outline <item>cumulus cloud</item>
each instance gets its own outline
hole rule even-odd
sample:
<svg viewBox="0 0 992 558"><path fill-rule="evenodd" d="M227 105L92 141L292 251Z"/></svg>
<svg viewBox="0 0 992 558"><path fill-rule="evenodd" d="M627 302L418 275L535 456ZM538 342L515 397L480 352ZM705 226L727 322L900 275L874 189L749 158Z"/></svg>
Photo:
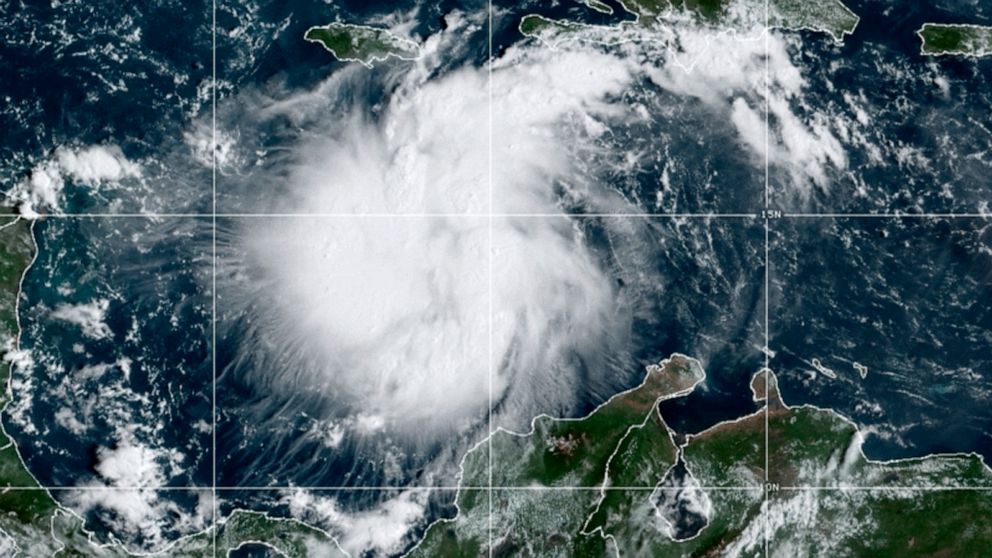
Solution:
<svg viewBox="0 0 992 558"><path fill-rule="evenodd" d="M801 102L801 93L806 84L801 71L790 59L790 38L766 29L762 20L750 8L739 6L727 16L733 23L726 29L718 29L675 16L666 19L666 24L646 30L632 23L615 26L577 25L562 33L551 32L551 37L542 37L542 42L553 48L569 48L581 42L609 45L625 53L627 57L643 60L643 68L656 85L679 95L696 97L718 112L726 112L730 106L730 117L743 142L762 159L767 155L769 162L786 170L797 193L805 196L811 184L824 189L829 186L829 166L844 171L848 163L846 154L838 137L856 135L826 112L815 110ZM769 135L766 149L766 105L768 110ZM797 107L808 113L799 117Z"/></svg>
<svg viewBox="0 0 992 558"><path fill-rule="evenodd" d="M8 556L17 556L19 551L16 540L4 531L0 531L0 554Z"/></svg>
<svg viewBox="0 0 992 558"><path fill-rule="evenodd" d="M139 165L128 160L117 145L93 145L77 148L61 146L56 149L50 158L37 164L28 177L14 188L9 195L19 206L20 213L27 217L36 217L39 211L53 211L59 209L66 179L92 188L107 183L115 183L127 178L137 177L141 175L141 169Z"/></svg>
<svg viewBox="0 0 992 558"><path fill-rule="evenodd" d="M55 160L62 172L75 180L87 185L95 185L102 181L117 181L127 177L132 177L140 175L140 167L136 164L128 161L118 147L94 145L75 150L60 146L55 152Z"/></svg>
<svg viewBox="0 0 992 558"><path fill-rule="evenodd" d="M761 155L765 155L766 150L765 125L763 118L748 103L745 99L739 97L733 100L732 106L731 121L735 126L744 142L756 152Z"/></svg>
<svg viewBox="0 0 992 558"><path fill-rule="evenodd" d="M696 97L718 111L724 111L729 104L730 120L740 135L742 141L761 158L768 156L770 163L787 171L797 192L804 195L811 184L824 189L829 187L829 168L844 170L848 164L847 155L837 135L844 130L834 131L829 115L814 112L804 117L797 116L794 105L806 84L800 70L791 60L786 39L774 32L765 38L764 32L750 36L728 33L713 33L691 27L684 27L675 31L688 52L696 53L690 64L678 63L647 67L648 74L656 84L674 93ZM766 105L768 110L769 135L766 149Z"/></svg>
<svg viewBox="0 0 992 558"><path fill-rule="evenodd" d="M391 555L400 551L407 545L411 529L423 516L426 507L427 491L405 491L369 510L355 511L343 511L333 498L319 495L303 490L298 490L285 496L284 500L293 516L303 521L322 526L336 538L339 545L352 556L359 556L371 552L376 555Z"/></svg>
<svg viewBox="0 0 992 558"><path fill-rule="evenodd" d="M186 534L206 529L212 517L212 498L209 491L200 491L192 511L152 489L142 490L100 489L95 486L84 490L74 491L65 495L66 503L83 514L96 514L134 551L146 553L160 551L172 541L177 533Z"/></svg>
<svg viewBox="0 0 992 558"><path fill-rule="evenodd" d="M66 502L79 512L97 514L119 535L123 534L128 545L146 551L160 549L171 541L176 533L188 533L204 529L212 515L212 500L208 491L198 493L198 501L191 510L156 489L167 484L167 480L181 470L183 455L178 451L144 443L126 425L119 425L114 446L97 448L95 469L99 479L84 490L68 493Z"/></svg>
<svg viewBox="0 0 992 558"><path fill-rule="evenodd" d="M192 460L197 458L163 437L170 401L135 391L130 385L129 372L142 365L123 357L111 362L99 362L68 370L59 357L43 352L31 353L23 350L6 353L5 357L17 369L11 378L11 391L16 395L4 411L25 435L42 436L38 429L55 430L62 428L72 434L86 436L98 431L100 444L93 452L91 473L78 478L82 490L63 492L61 500L65 505L87 517L99 517L129 549L147 552L161 549L177 536L206 528L211 511L209 499L197 501L187 494L158 491L158 487L187 483ZM40 420L34 402L42 398L57 405L53 421ZM93 319L77 320L90 327Z"/></svg>
<svg viewBox="0 0 992 558"><path fill-rule="evenodd" d="M673 468L652 495L651 500L658 516L663 521L661 530L674 540L694 537L698 531L685 533L677 528L678 522L688 516L696 516L692 519L708 523L712 515L712 503L706 491L702 490L697 479L689 471L679 472ZM703 528L702 524L696 528Z"/></svg>
<svg viewBox="0 0 992 558"><path fill-rule="evenodd" d="M95 468L96 472L110 483L116 486L132 487L141 486L160 486L165 480L159 460L164 457L162 450L154 449L132 440L124 440L113 448L100 447L97 451L97 458L98 462Z"/></svg>
<svg viewBox="0 0 992 558"><path fill-rule="evenodd" d="M96 340L108 338L112 335L112 331L105 322L106 314L109 307L109 299L99 299L88 303L78 304L59 304L53 311L51 315L53 319L60 320L79 327L85 336Z"/></svg>

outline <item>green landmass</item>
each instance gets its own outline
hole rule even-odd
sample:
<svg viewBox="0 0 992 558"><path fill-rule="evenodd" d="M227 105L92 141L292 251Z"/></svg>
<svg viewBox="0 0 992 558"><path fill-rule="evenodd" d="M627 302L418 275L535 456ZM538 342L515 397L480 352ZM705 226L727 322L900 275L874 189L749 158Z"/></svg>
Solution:
<svg viewBox="0 0 992 558"><path fill-rule="evenodd" d="M528 15L522 18L519 28L522 33L528 36L537 37L551 33L559 33L583 29L582 25L560 20L553 20L540 15Z"/></svg>
<svg viewBox="0 0 992 558"><path fill-rule="evenodd" d="M769 7L769 25L773 28L788 30L807 30L825 33L831 36L837 42L843 41L844 37L854 32L860 20L857 15L839 0L770 0Z"/></svg>
<svg viewBox="0 0 992 558"><path fill-rule="evenodd" d="M0 509L0 529L18 542L20 549L26 543L48 551L45 555L51 555L57 547L52 540L47 546L41 540L47 532L58 506L46 492L37 489L37 483L24 466L14 445L6 433L0 431ZM15 348L18 334L17 301L20 294L20 281L33 259L35 250L31 229L31 222L19 218L11 208L2 208L0 212L0 297L0 341L6 358ZM0 409L5 409L10 401L10 384L11 364L5 357L0 363L0 380L4 387L0 402ZM23 487L29 490L12 490L8 487Z"/></svg>
<svg viewBox="0 0 992 558"><path fill-rule="evenodd" d="M636 17L635 22L623 22L616 25L592 25L563 19L553 20L535 13L523 17L519 29L523 35L539 39L553 46L568 40L579 40L612 44L628 41L659 41L667 44L676 40L672 35L672 29L687 26L719 32L730 30L749 32L767 27L790 30L808 30L827 34L840 43L846 35L853 33L860 18L839 0L769 0L766 13L766 0L619 0L624 10Z"/></svg>
<svg viewBox="0 0 992 558"><path fill-rule="evenodd" d="M383 61L391 57L407 60L417 59L420 53L419 46L414 42L398 37L387 30L354 24L334 23L328 25L312 27L305 32L304 39L321 45L340 61L357 62L367 67L371 68L375 62Z"/></svg>
<svg viewBox="0 0 992 558"><path fill-rule="evenodd" d="M992 55L992 26L925 23L917 33L922 42L922 53L928 55L954 55L980 57Z"/></svg>
<svg viewBox="0 0 992 558"><path fill-rule="evenodd" d="M325 532L293 519L272 518L263 513L241 510L237 510L219 522L216 538L217 550L216 557L226 557L230 551L248 543L261 544L273 549L278 555L290 558L345 558L349 555L339 547L336 541ZM180 541L176 546L165 553L169 556L196 557L211 556L214 542L212 530L208 530Z"/></svg>
<svg viewBox="0 0 992 558"><path fill-rule="evenodd" d="M728 7L732 2L725 0L672 0L670 3L672 7L692 13L710 21L717 21L726 14ZM648 8L657 13L658 7L650 5L666 4L663 2L648 2L638 1L639 5L649 4Z"/></svg>
<svg viewBox="0 0 992 558"><path fill-rule="evenodd" d="M697 362L677 355L650 371L643 385L610 400L585 418L575 420L538 417L527 435L499 431L465 455L456 518L435 522L409 556L477 557L486 555L552 557L650 556L655 557L716 556L763 556L766 528L771 548L784 555L831 558L882 556L975 556L992 547L992 491L992 473L976 455L951 455L885 462L868 461L861 451L862 436L851 422L831 411L808 406L788 407L781 399L774 374L762 371L752 379L752 396L761 406L755 413L710 428L677 445L657 410L658 401L687 394L704 377ZM707 505L707 524L693 536L679 539L656 505L661 490L688 490ZM656 488L680 458L695 481L691 486ZM487 490L491 447L493 491ZM765 428L768 423L768 474L766 478Z"/></svg>
<svg viewBox="0 0 992 558"><path fill-rule="evenodd" d="M608 510L627 505L628 500L614 501L612 494L595 488L622 485L654 486L677 460L678 449L657 409L662 400L687 394L704 377L701 367L691 359L677 356L649 369L641 386L616 396L584 418L571 420L541 416L533 421L531 433L521 434L500 430L468 452L463 461L459 493L455 501L460 513L454 521L440 521L429 528L422 542L408 555L420 557L462 557L485 555L489 550L490 516L492 512L492 538L495 542L494 554L502 556L604 556L607 546L602 536L584 534L583 526L593 510L602 505L604 518ZM486 490L491 476L492 485L517 489Z"/></svg>

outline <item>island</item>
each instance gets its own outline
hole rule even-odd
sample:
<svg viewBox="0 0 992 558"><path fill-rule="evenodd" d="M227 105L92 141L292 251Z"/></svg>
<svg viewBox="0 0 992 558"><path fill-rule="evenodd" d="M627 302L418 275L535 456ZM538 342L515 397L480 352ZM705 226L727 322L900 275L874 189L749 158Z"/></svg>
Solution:
<svg viewBox="0 0 992 558"><path fill-rule="evenodd" d="M523 35L538 39L552 46L571 40L616 44L630 41L672 43L671 29L675 26L688 26L716 32L734 31L744 33L771 28L787 30L806 30L828 34L836 42L842 42L845 36L853 33L861 19L839 0L820 0L812 3L793 0L759 0L618 0L624 10L634 16L634 21L622 22L616 25L594 25L569 20L553 19L537 14L525 15L518 28ZM592 9L603 11L595 6L585 3Z"/></svg>
<svg viewBox="0 0 992 558"><path fill-rule="evenodd" d="M404 60L416 60L420 55L420 47L415 42L399 37L385 29L353 24L333 23L329 25L310 27L304 35L304 40L320 44L338 60L345 62L357 62L371 69L374 63L384 61L392 57Z"/></svg>
<svg viewBox="0 0 992 558"><path fill-rule="evenodd" d="M614 12L613 8L600 0L584 0L583 3L589 8L594 10L611 16Z"/></svg>
<svg viewBox="0 0 992 558"><path fill-rule="evenodd" d="M933 56L948 55L976 57L992 56L992 26L981 26L977 25L925 23L917 33L922 42L921 49L922 54Z"/></svg>

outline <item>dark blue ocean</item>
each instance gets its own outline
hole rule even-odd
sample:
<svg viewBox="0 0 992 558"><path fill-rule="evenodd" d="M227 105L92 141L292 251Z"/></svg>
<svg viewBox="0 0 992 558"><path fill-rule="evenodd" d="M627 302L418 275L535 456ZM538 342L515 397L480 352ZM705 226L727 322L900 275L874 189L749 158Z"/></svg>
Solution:
<svg viewBox="0 0 992 558"><path fill-rule="evenodd" d="M651 250L639 256L643 274L625 275L625 239L602 219L580 220L592 251L636 310L625 345L605 359L630 372L612 385L576 385L582 415L610 395L639 383L645 366L678 351L702 360L708 380L689 397L663 404L662 414L678 433L690 433L755 410L747 383L766 362L765 341L786 402L834 408L871 431L864 450L873 459L901 458L937 452L976 452L992 463L992 219L987 217L992 190L992 59L923 58L915 31L925 21L992 24L992 8L981 2L850 1L863 20L842 47L815 33L793 35L790 54L806 82L802 99L792 99L795 114L853 118L846 95L858 99L871 121L866 137L843 140L849 168L828 175L830 185L798 196L786 172L772 167L765 205L765 173L719 114L697 100L656 89L647 80L616 103L637 101L649 93L666 107L663 118L610 130L613 151L653 148L673 161L659 208L660 164L625 173L608 170L599 178L648 211L746 214L729 218L655 218L637 228ZM49 3L27 1L0 5L0 57L1 85L0 189L10 190L59 145L115 144L144 167L143 181L133 189L98 190L70 182L66 187L65 213L180 213L186 216L58 217L35 223L39 257L25 279L21 305L22 345L36 360L13 379L14 404L2 418L34 476L45 486L71 487L99 483L100 453L131 443L146 445L171 462L161 483L195 490L161 495L192 514L196 493L207 487L375 486L383 483L385 464L348 445L334 451L307 437L321 393L304 393L282 399L248 381L253 363L239 358L246 329L233 322L213 341L213 325L224 312L223 293L212 292L214 183L211 169L197 160L184 136L211 124L212 6L205 2ZM398 9L394 2L322 1L219 3L216 60L219 128L248 146L273 149L301 132L292 122L274 122L261 129L239 130L240 94L265 94L276 100L313 87L345 66L300 38L309 26L336 20L363 22ZM495 56L521 40L515 24L528 12L608 24L623 17L601 15L569 1L549 7L496 2L504 12L493 30ZM106 335L98 338L52 315L60 305L83 305L106 300ZM441 29L446 12L484 9L485 5L444 2L418 8L415 34L425 38ZM399 485L420 483L426 464L454 449L435 444L404 455ZM224 491L221 510L246 507L286 513L277 493ZM471 47L438 71L486 62L488 30L470 36ZM366 508L393 495L387 491L334 492L343 507ZM217 204L238 207L237 177L219 177ZM364 92L370 113L389 92L374 88L386 66L370 72ZM114 517L96 508L86 516L106 538ZM440 491L431 502L433 515L450 513L450 493ZM903 217L818 217L814 215L895 213ZM262 407L267 414L264 429L248 423ZM815 371L814 358L837 377ZM220 238L233 230L221 219ZM591 379L598 371L576 362ZM71 503L71 490L54 493ZM868 367L864 379L853 364Z"/></svg>

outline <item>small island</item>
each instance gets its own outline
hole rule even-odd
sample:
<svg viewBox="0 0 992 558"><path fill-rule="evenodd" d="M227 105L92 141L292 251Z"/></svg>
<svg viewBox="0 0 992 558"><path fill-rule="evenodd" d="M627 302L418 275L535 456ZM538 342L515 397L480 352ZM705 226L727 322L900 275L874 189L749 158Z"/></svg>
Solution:
<svg viewBox="0 0 992 558"><path fill-rule="evenodd" d="M934 56L948 55L972 57L982 57L992 55L992 26L985 26L961 24L948 24L926 23L917 33L922 42L921 50L922 54Z"/></svg>
<svg viewBox="0 0 992 558"><path fill-rule="evenodd" d="M348 62L357 62L371 69L375 62L384 61L391 57L404 60L416 60L420 55L420 47L414 42L397 36L387 30L368 26L340 23L332 23L328 25L312 27L305 32L304 39L321 45L339 61Z"/></svg>
<svg viewBox="0 0 992 558"><path fill-rule="evenodd" d="M594 10L611 16L614 12L613 8L608 5L600 0L584 0L583 3L588 7Z"/></svg>

